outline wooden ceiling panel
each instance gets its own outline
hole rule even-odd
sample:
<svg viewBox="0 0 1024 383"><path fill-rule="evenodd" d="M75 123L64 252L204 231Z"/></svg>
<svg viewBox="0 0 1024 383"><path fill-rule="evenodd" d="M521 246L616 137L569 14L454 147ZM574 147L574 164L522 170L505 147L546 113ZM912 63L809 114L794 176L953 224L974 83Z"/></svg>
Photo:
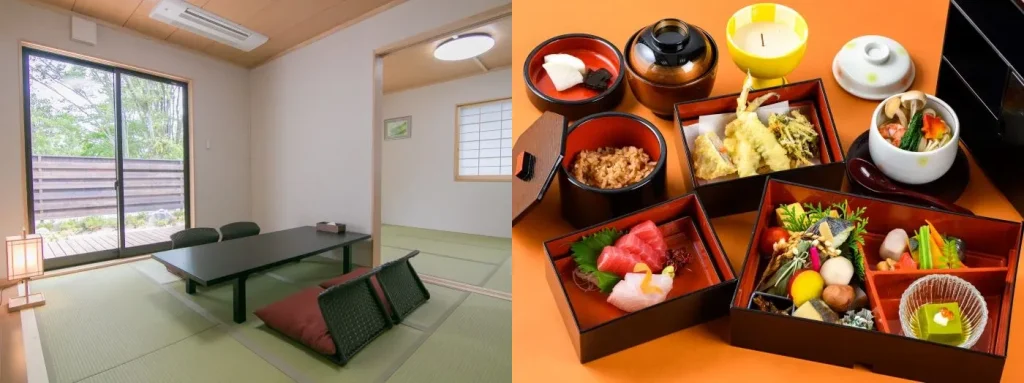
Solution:
<svg viewBox="0 0 1024 383"><path fill-rule="evenodd" d="M152 10L161 0L143 0L125 23L124 26L153 37L160 39L165 39L171 34L178 28L165 23L159 22L150 18L149 14Z"/></svg>
<svg viewBox="0 0 1024 383"><path fill-rule="evenodd" d="M237 63L236 58L247 52L234 47L214 41L209 45L202 49L203 52L210 55Z"/></svg>
<svg viewBox="0 0 1024 383"><path fill-rule="evenodd" d="M433 57L434 49L444 38L411 46L386 55L384 59L383 92L389 93L454 80L487 72L473 59L457 61L441 61ZM459 34L480 33L487 33L495 39L495 47L478 57L488 70L504 68L511 65L511 17L506 17L487 24L461 32Z"/></svg>
<svg viewBox="0 0 1024 383"><path fill-rule="evenodd" d="M186 30L178 28L166 38L167 41L192 49L201 51L215 41L199 35L198 35Z"/></svg>
<svg viewBox="0 0 1024 383"><path fill-rule="evenodd" d="M281 0L209 0L203 7L203 9L211 12L221 17L232 21L236 23L244 25L256 14L271 4L277 2L281 2Z"/></svg>
<svg viewBox="0 0 1024 383"><path fill-rule="evenodd" d="M142 0L76 0L72 8L73 11L121 26L123 26L135 10L140 4Z"/></svg>
<svg viewBox="0 0 1024 383"><path fill-rule="evenodd" d="M305 22L330 8L343 2L345 0L277 0L262 9L254 15L244 25L253 30L267 36L271 39L295 26ZM348 0L352 1L363 1L361 0Z"/></svg>
<svg viewBox="0 0 1024 383"><path fill-rule="evenodd" d="M162 40L246 67L254 67L317 39L327 34L403 3L408 0L191 0L187 1L221 17L267 36L268 42L248 53L210 39L150 18L149 13L161 0L34 0L77 13L114 25L128 28L152 37ZM413 76L407 83L433 82L436 78L459 77L470 71L484 72L474 60L446 65L433 65L432 47L421 47L420 53L410 56L409 66L401 71L428 76L424 78ZM501 26L487 31L498 39L495 49L479 58L488 68L506 66L505 61L510 61L510 52L504 52L505 46L510 43L510 33L501 36ZM434 77L423 74L437 71ZM424 68L417 67L418 62L424 64ZM467 24L476 22L467 19ZM399 84L398 88L409 87Z"/></svg>

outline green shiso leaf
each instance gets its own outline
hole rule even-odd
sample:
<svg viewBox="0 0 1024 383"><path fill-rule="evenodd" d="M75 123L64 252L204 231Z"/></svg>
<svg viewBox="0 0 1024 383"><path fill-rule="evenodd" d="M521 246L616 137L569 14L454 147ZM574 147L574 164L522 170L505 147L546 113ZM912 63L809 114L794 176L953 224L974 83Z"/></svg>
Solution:
<svg viewBox="0 0 1024 383"><path fill-rule="evenodd" d="M597 259L604 247L613 245L616 240L624 234L620 231L613 228L608 228L585 237L571 245L572 256L577 265L578 269L585 273L593 276L597 282L598 288L604 293L610 293L620 279L616 274L601 271L597 269Z"/></svg>
<svg viewBox="0 0 1024 383"><path fill-rule="evenodd" d="M594 276L597 282L597 285L601 292L606 293L610 293L614 287L621 279L616 274L600 271L595 266L585 265L578 265L579 269L584 272Z"/></svg>
<svg viewBox="0 0 1024 383"><path fill-rule="evenodd" d="M589 236L585 236L579 241L571 245L574 260L578 266L592 266L596 271L597 259L604 247L612 245L623 233L613 228L608 228L597 232Z"/></svg>

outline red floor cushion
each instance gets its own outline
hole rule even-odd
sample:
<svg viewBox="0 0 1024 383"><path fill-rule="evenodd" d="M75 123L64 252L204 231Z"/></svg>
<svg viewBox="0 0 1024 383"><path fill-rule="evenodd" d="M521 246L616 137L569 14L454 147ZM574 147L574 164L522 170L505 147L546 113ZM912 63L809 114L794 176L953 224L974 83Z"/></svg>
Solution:
<svg viewBox="0 0 1024 383"><path fill-rule="evenodd" d="M319 286L325 289L338 285L363 275L372 270L372 269L364 267L357 267L350 272L326 281L322 282ZM385 310L390 317L391 314L391 309L387 299L375 275L371 277L371 282L379 298L384 304Z"/></svg>
<svg viewBox="0 0 1024 383"><path fill-rule="evenodd" d="M310 287L258 310L254 314L259 318L269 327L301 343L322 354L329 356L336 354L336 346L329 333L317 300L319 295L324 290L319 287Z"/></svg>
<svg viewBox="0 0 1024 383"><path fill-rule="evenodd" d="M367 273L371 271L371 268L363 267L357 267L348 273L341 275L329 280L323 282L318 285L325 289L338 285L350 280L354 279Z"/></svg>

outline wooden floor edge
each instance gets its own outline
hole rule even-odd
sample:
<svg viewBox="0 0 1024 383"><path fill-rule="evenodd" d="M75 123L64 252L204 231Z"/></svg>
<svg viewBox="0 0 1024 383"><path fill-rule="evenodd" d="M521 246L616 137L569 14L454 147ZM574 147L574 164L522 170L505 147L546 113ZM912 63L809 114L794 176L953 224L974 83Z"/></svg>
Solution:
<svg viewBox="0 0 1024 383"><path fill-rule="evenodd" d="M93 263L86 265L79 266L44 272L43 276L34 277L30 280L37 280L60 276L82 272L129 263L151 258L151 255L147 254L128 258L118 259Z"/></svg>

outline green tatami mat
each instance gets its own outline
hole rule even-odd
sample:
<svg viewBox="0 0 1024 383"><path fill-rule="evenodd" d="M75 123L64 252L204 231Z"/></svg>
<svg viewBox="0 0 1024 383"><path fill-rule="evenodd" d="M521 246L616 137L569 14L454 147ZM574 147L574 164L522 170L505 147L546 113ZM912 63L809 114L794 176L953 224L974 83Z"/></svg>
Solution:
<svg viewBox="0 0 1024 383"><path fill-rule="evenodd" d="M290 366L304 377L314 382L336 383L351 382L372 382L379 381L394 369L394 365L398 363L418 344L424 333L404 325L398 325L385 332L357 354L353 358L345 367L341 367L303 346L296 343L263 325L251 328L247 327L241 328L241 334L257 345L262 353L268 354ZM223 382L246 382L243 380L226 380Z"/></svg>
<svg viewBox="0 0 1024 383"><path fill-rule="evenodd" d="M419 329L429 329L438 325L445 317L455 305L459 304L469 293L448 288L427 283L425 285L430 294L429 300L406 317L402 323Z"/></svg>
<svg viewBox="0 0 1024 383"><path fill-rule="evenodd" d="M411 250L418 250L429 253L464 259L472 261L488 263L496 265L501 263L511 255L511 249L495 249L491 248L458 243L440 241L431 239L425 239L403 236L384 236L381 241L383 246L393 247Z"/></svg>
<svg viewBox="0 0 1024 383"><path fill-rule="evenodd" d="M151 259L147 259L131 263L133 267L145 274L152 279L162 284L175 282L181 280L181 278L167 271L166 266L158 261Z"/></svg>
<svg viewBox="0 0 1024 383"><path fill-rule="evenodd" d="M388 382L494 382L511 381L512 372L511 349L511 302L488 297L472 293L390 378Z"/></svg>
<svg viewBox="0 0 1024 383"><path fill-rule="evenodd" d="M511 250L511 240L508 236L503 238L462 233L409 227L388 225L382 225L382 234L385 239L391 236L402 236L427 239L485 247L502 250Z"/></svg>
<svg viewBox="0 0 1024 383"><path fill-rule="evenodd" d="M431 275L447 279L480 286L499 265L468 261L461 259L440 256L426 252L421 252L410 260L417 273ZM407 250L386 246L382 247L382 261L388 261L399 258L408 254Z"/></svg>
<svg viewBox="0 0 1024 383"><path fill-rule="evenodd" d="M315 256L303 260L297 263L293 263L278 267L267 271L267 274L274 274L301 286L307 287L316 285L323 281L339 276L343 274L343 262L336 260Z"/></svg>
<svg viewBox="0 0 1024 383"><path fill-rule="evenodd" d="M510 256L482 287L493 290L502 291L510 293L512 292L512 259Z"/></svg>
<svg viewBox="0 0 1024 383"><path fill-rule="evenodd" d="M290 378L244 347L223 331L223 327L216 327L190 337L172 345L81 381L87 383L179 383L183 382L198 383L216 383L235 382L260 383L293 382Z"/></svg>
<svg viewBox="0 0 1024 383"><path fill-rule="evenodd" d="M125 264L84 272L39 280L32 283L34 291L44 292L47 300L46 305L35 309L42 346L51 382L74 382L109 369L182 340L214 326L214 324L196 313L129 264Z"/></svg>
<svg viewBox="0 0 1024 383"><path fill-rule="evenodd" d="M266 275L253 275L246 280L246 292L247 300L246 307L247 319L243 325L250 325L260 322L253 312L265 306L275 302L301 290L301 287ZM185 293L183 280L168 285L182 295L196 303L225 324L234 325L233 318L233 282L228 282L210 287L199 286L195 295L189 295Z"/></svg>

